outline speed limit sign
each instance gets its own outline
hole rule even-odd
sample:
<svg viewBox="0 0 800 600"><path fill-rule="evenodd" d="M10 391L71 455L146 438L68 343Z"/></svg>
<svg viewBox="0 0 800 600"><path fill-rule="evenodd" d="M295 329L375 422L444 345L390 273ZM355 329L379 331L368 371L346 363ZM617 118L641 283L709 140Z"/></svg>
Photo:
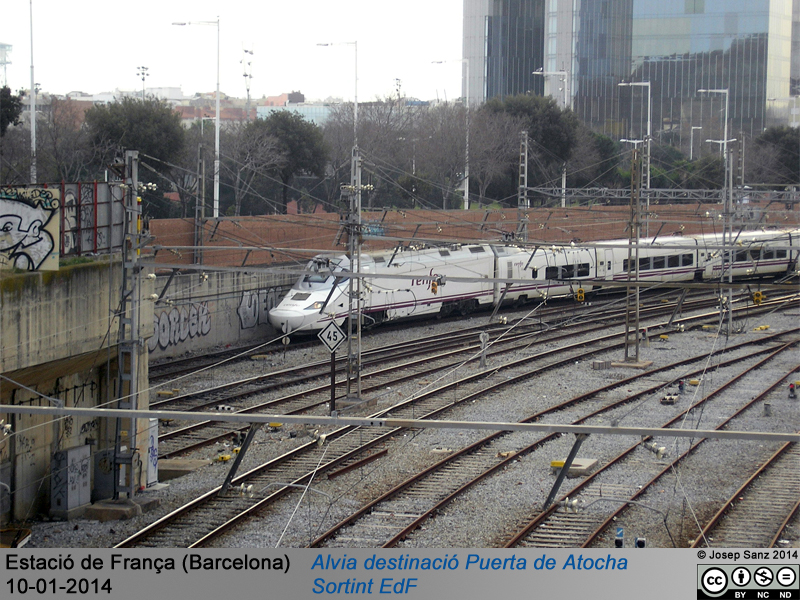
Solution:
<svg viewBox="0 0 800 600"><path fill-rule="evenodd" d="M321 330L318 336L323 343L329 350L332 354L346 338L345 334L339 326L335 322L331 321L326 327Z"/></svg>

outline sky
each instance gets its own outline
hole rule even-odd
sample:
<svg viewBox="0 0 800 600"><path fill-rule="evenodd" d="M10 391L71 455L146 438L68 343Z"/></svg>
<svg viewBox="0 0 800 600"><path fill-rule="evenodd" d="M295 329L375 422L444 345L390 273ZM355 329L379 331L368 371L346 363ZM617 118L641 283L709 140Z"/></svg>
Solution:
<svg viewBox="0 0 800 600"><path fill-rule="evenodd" d="M31 88L31 45L33 49L34 79L41 91L57 94L79 91L91 94L120 90L142 90L139 67L148 67L144 87L180 87L187 96L216 89L217 21L219 17L221 93L243 98L247 95L243 58L250 62L250 94L253 99L300 90L308 101L337 97L351 102L356 92L356 47L359 103L396 94L399 79L403 95L424 100L458 98L461 94L462 0L407 0L398 3L385 0L217 0L139 0L125 4L96 0L2 0L0 43L13 46L6 69L6 82L13 92ZM212 21L212 23L175 27L172 22ZM336 44L321 48L320 43Z"/></svg>

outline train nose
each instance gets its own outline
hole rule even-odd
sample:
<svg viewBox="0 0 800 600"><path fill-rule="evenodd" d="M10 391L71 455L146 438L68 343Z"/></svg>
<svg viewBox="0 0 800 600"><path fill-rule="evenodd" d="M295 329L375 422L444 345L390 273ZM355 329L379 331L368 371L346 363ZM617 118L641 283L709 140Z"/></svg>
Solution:
<svg viewBox="0 0 800 600"><path fill-rule="evenodd" d="M283 309L276 307L269 311L268 319L271 325L283 333L290 333L298 330L303 327L305 318L296 311Z"/></svg>

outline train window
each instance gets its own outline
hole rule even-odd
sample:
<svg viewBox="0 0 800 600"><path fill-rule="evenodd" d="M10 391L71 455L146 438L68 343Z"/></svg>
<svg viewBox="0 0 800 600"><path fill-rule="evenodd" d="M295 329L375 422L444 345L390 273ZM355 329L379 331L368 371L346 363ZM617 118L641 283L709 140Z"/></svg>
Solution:
<svg viewBox="0 0 800 600"><path fill-rule="evenodd" d="M590 265L587 263L582 263L577 266L577 277L588 277L590 274Z"/></svg>
<svg viewBox="0 0 800 600"><path fill-rule="evenodd" d="M537 279L538 277L538 270L537 268L533 268L532 270L531 268L531 278L533 279Z"/></svg>
<svg viewBox="0 0 800 600"><path fill-rule="evenodd" d="M513 276L513 266L512 262L509 261L507 264L507 278L512 280Z"/></svg>
<svg viewBox="0 0 800 600"><path fill-rule="evenodd" d="M626 272L629 270L629 261L628 259L624 259L623 262L623 271Z"/></svg>
<svg viewBox="0 0 800 600"><path fill-rule="evenodd" d="M758 249L754 248L749 251L750 259L754 261L758 261L760 257L760 249Z"/></svg>
<svg viewBox="0 0 800 600"><path fill-rule="evenodd" d="M694 255L692 254L683 254L682 257L682 261L681 259L682 266L689 266L693 265L694 260L693 262Z"/></svg>
<svg viewBox="0 0 800 600"><path fill-rule="evenodd" d="M310 293L295 293L291 298L292 300L297 301L302 301L306 300L310 297Z"/></svg>
<svg viewBox="0 0 800 600"><path fill-rule="evenodd" d="M485 252L485 249L481 246L472 246L468 248L471 253L481 253Z"/></svg>
<svg viewBox="0 0 800 600"><path fill-rule="evenodd" d="M384 257L380 256L375 256L374 259L375 263L384 263L386 262Z"/></svg>
<svg viewBox="0 0 800 600"><path fill-rule="evenodd" d="M668 267L672 268L673 267L679 267L680 265L680 255L673 255L668 257Z"/></svg>
<svg viewBox="0 0 800 600"><path fill-rule="evenodd" d="M450 252L448 250L444 249L440 249L439 252L440 256L445 257L450 256Z"/></svg>
<svg viewBox="0 0 800 600"><path fill-rule="evenodd" d="M749 256L749 252L746 250L737 250L735 260L735 262L743 262L747 261Z"/></svg>
<svg viewBox="0 0 800 600"><path fill-rule="evenodd" d="M786 258L787 256L787 251L784 249L780 249L782 250L775 250L776 258Z"/></svg>
<svg viewBox="0 0 800 600"><path fill-rule="evenodd" d="M559 268L556 266L547 266L545 273L545 279L551 280L559 278Z"/></svg>
<svg viewBox="0 0 800 600"><path fill-rule="evenodd" d="M774 250L770 249L763 249L762 254L762 259L773 259L774 257Z"/></svg>
<svg viewBox="0 0 800 600"><path fill-rule="evenodd" d="M639 261L639 270L641 271L650 269L650 257L645 257L647 258L640 258Z"/></svg>
<svg viewBox="0 0 800 600"><path fill-rule="evenodd" d="M665 268L665 257L661 256L657 256L659 257L653 257L653 261L652 268L655 269L661 269Z"/></svg>

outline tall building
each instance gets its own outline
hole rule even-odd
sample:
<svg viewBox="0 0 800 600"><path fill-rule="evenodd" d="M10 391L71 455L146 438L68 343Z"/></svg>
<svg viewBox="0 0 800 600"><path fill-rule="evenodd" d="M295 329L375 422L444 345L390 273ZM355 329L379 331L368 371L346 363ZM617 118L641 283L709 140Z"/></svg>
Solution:
<svg viewBox="0 0 800 600"><path fill-rule="evenodd" d="M470 61L472 102L522 93L549 94L563 106L570 106L584 123L609 136L644 138L649 115L653 138L688 149L689 139L722 139L727 105L729 137L758 135L768 125L791 122L790 113L799 104L792 96L800 93L800 0L464 0L464 57ZM619 86L623 81L649 85ZM692 127L704 129L691 137ZM651 108L648 112L648 90Z"/></svg>

